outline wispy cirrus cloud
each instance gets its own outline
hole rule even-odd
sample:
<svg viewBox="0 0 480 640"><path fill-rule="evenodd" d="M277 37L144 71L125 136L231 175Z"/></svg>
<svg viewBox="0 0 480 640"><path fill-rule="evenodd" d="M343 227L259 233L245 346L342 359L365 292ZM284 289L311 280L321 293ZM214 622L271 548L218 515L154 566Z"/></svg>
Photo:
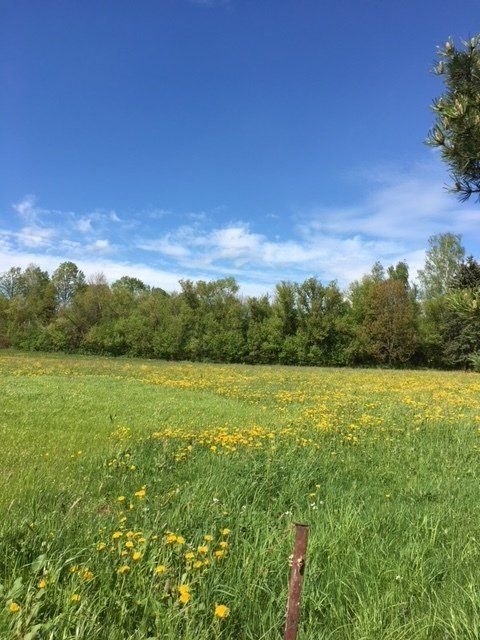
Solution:
<svg viewBox="0 0 480 640"><path fill-rule="evenodd" d="M388 265L404 259L409 263L412 277L423 265L428 236L447 231L462 234L468 252L480 255L480 206L475 203L460 204L443 189L442 174L435 165L413 166L409 171L373 171L374 178L364 185L363 195L354 206L327 207L316 205L292 209L288 216L280 211L273 227L269 215L252 220L248 215L229 221L226 211L176 213L164 207L123 215L111 210L100 209L89 212L66 212L41 208L33 196L27 196L11 207L15 216L0 214L0 269L34 260L46 269L65 260L73 260L87 270L104 271L109 279L130 273L151 284L170 289L178 288L180 278L209 279L234 275L247 293L272 290L279 280L302 280L313 275L325 282L336 280L343 286L367 273L377 259Z"/></svg>

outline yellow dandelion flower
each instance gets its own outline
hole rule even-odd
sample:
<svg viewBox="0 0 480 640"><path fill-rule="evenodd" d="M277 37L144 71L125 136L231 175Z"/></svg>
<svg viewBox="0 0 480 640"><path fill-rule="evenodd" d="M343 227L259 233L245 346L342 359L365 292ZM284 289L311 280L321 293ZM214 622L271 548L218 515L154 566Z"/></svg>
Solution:
<svg viewBox="0 0 480 640"><path fill-rule="evenodd" d="M167 545L168 544L173 544L177 541L177 537L175 534L171 533L167 534L165 540Z"/></svg>
<svg viewBox="0 0 480 640"><path fill-rule="evenodd" d="M121 531L117 531L112 534L112 538L115 540L118 539L123 535Z"/></svg>
<svg viewBox="0 0 480 640"><path fill-rule="evenodd" d="M135 492L135 497L142 499L145 497L146 493L146 488L144 485L141 489Z"/></svg>
<svg viewBox="0 0 480 640"><path fill-rule="evenodd" d="M97 551L102 551L106 548L106 544L102 542L101 542L97 544Z"/></svg>
<svg viewBox="0 0 480 640"><path fill-rule="evenodd" d="M204 535L204 539L206 542L210 542L213 541L213 536L208 534L206 535Z"/></svg>
<svg viewBox="0 0 480 640"><path fill-rule="evenodd" d="M38 585L37 585L39 589L45 589L47 585L47 581L45 579L41 579L38 583Z"/></svg>
<svg viewBox="0 0 480 640"><path fill-rule="evenodd" d="M220 548L225 549L229 548L227 547L229 546L227 541L220 541L219 544Z"/></svg>
<svg viewBox="0 0 480 640"><path fill-rule="evenodd" d="M75 593L74 595L73 593L70 599L72 603L77 603L81 600L81 596L80 595Z"/></svg>
<svg viewBox="0 0 480 640"><path fill-rule="evenodd" d="M185 553L185 555L184 556L187 561L192 560L194 559L195 555L192 551Z"/></svg>
<svg viewBox="0 0 480 640"><path fill-rule="evenodd" d="M123 575L129 572L130 571L130 567L127 565L121 565L117 571L117 572L119 575Z"/></svg>
<svg viewBox="0 0 480 640"><path fill-rule="evenodd" d="M134 547L134 542L130 540L129 540L125 543L125 547L128 549L130 549Z"/></svg>
<svg viewBox="0 0 480 640"><path fill-rule="evenodd" d="M208 553L208 549L209 549L207 545L203 545L198 547L197 550L199 554L204 555L207 553Z"/></svg>
<svg viewBox="0 0 480 640"><path fill-rule="evenodd" d="M203 562L199 560L196 560L193 564L193 568L195 569L199 569L203 566Z"/></svg>
<svg viewBox="0 0 480 640"><path fill-rule="evenodd" d="M226 605L218 604L216 604L214 613L217 618L221 619L225 618L229 616L230 610Z"/></svg>
<svg viewBox="0 0 480 640"><path fill-rule="evenodd" d="M138 561L142 558L142 554L138 551L137 551L133 553L132 558L134 561Z"/></svg>
<svg viewBox="0 0 480 640"><path fill-rule="evenodd" d="M155 569L155 573L158 575L160 575L166 572L166 567L163 565L158 565Z"/></svg>
<svg viewBox="0 0 480 640"><path fill-rule="evenodd" d="M87 568L86 568L82 571L81 575L82 579L86 581L92 580L94 576L93 572Z"/></svg>
<svg viewBox="0 0 480 640"><path fill-rule="evenodd" d="M179 594L179 601L183 604L187 604L190 600L191 599L190 586L186 584L183 584L178 587Z"/></svg>
<svg viewBox="0 0 480 640"><path fill-rule="evenodd" d="M223 549L219 550L216 550L214 553L214 554L217 559L221 559L225 557L226 551Z"/></svg>
<svg viewBox="0 0 480 640"><path fill-rule="evenodd" d="M11 602L8 607L9 612L13 614L19 613L21 610L21 608L19 604L15 602Z"/></svg>
<svg viewBox="0 0 480 640"><path fill-rule="evenodd" d="M231 530L227 528L224 528L220 530L221 535L226 537L227 536L231 533Z"/></svg>
<svg viewBox="0 0 480 640"><path fill-rule="evenodd" d="M118 496L117 501L122 502L124 502L126 500L125 496L121 495L122 496Z"/></svg>
<svg viewBox="0 0 480 640"><path fill-rule="evenodd" d="M177 536L176 539L177 544L181 545L185 544L185 541L184 537L180 536Z"/></svg>

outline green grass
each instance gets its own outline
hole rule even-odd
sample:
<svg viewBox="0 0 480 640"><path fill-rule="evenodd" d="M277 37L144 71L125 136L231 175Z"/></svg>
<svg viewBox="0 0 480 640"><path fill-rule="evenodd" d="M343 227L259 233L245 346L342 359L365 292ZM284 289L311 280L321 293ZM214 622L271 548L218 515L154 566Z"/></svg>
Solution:
<svg viewBox="0 0 480 640"><path fill-rule="evenodd" d="M2 467L0 475L0 638L31 640L101 639L270 640L281 638L293 541L293 523L299 521L311 525L299 637L303 640L471 640L480 638L480 490L479 477L480 376L472 374L173 364L133 360L29 355L3 352L0 357ZM199 561L210 560L208 568L194 569L184 557L191 550ZM192 599L186 604L179 603L178 585L189 584ZM216 602L227 606L231 614L221 621L213 616ZM214 537L205 556L196 552L207 534ZM183 545L165 543L168 531L186 539ZM225 558L214 557L222 542L229 542ZM165 564L166 572L157 576L155 567ZM116 570L125 564L130 570L122 576ZM13 602L21 608L17 613L8 610ZM134 549L142 554L138 562L132 559ZM145 485L145 498L134 496ZM134 541L133 551L124 546L128 540Z"/></svg>

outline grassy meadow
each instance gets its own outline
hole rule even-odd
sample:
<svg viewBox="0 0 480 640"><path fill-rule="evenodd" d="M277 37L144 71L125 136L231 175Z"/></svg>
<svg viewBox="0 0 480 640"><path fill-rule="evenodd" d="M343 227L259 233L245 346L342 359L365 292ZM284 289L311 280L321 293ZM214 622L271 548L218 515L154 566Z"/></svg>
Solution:
<svg viewBox="0 0 480 640"><path fill-rule="evenodd" d="M283 628L294 522L311 525L299 637L303 640L471 640L480 638L480 375L472 373L233 366L0 352L0 639L5 640L180 640L279 640Z"/></svg>

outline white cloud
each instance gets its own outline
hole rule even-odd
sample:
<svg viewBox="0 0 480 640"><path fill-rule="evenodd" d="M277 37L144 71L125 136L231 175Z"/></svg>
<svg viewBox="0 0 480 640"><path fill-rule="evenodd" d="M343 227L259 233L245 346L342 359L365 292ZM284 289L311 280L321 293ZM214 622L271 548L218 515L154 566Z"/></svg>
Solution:
<svg viewBox="0 0 480 640"><path fill-rule="evenodd" d="M112 250L112 248L110 244L108 239L98 239L92 244L87 246L87 250L88 249L94 252L108 252Z"/></svg>
<svg viewBox="0 0 480 640"><path fill-rule="evenodd" d="M416 166L408 172L383 172L380 179L377 175L368 197L360 205L347 209L323 209L314 207L303 215L304 219L303 232L308 235L315 231L338 235L359 234L367 236L411 243L420 242L424 243L430 235L447 231L466 234L477 233L480 212L478 204L474 203L459 204L457 200L443 188L442 175L434 164Z"/></svg>
<svg viewBox="0 0 480 640"><path fill-rule="evenodd" d="M52 240L55 234L55 230L50 228L35 226L30 226L24 227L16 234L15 234L20 244L28 248L33 248L46 247L50 246Z"/></svg>
<svg viewBox="0 0 480 640"><path fill-rule="evenodd" d="M76 222L75 227L82 233L89 233L93 231L92 222L91 218L86 217L82 217Z"/></svg>
<svg viewBox="0 0 480 640"><path fill-rule="evenodd" d="M388 265L406 259L412 278L423 265L427 238L436 233L451 231L470 237L478 236L480 213L477 205L461 205L443 189L438 170L429 165L415 167L409 172L383 172L380 178L378 172L367 196L358 206L347 208L325 208L313 207L308 210L296 212L296 224L290 224L290 238L271 237L252 231L248 223L241 222L210 229L198 225L184 226L157 239L141 241L138 245L141 249L175 259L182 268L207 270L213 274L219 273L265 279L273 283L283 279L297 279L315 275L326 281L337 279L342 287L369 271L374 262L379 260Z"/></svg>
<svg viewBox="0 0 480 640"><path fill-rule="evenodd" d="M313 275L325 282L336 279L342 287L366 273L377 259L387 266L401 260L408 261L412 278L423 265L428 236L447 231L463 234L467 252L480 255L480 206L475 203L460 204L442 189L443 177L436 167L416 166L407 172L375 171L373 180L363 185L364 196L354 206L328 207L312 206L297 210L288 218L283 214L263 233L250 222L239 220L213 225L211 219L225 219L225 210L213 216L186 213L179 219L190 222L171 228L179 216L166 209L148 210L128 217L128 222L112 210L100 210L79 214L38 208L33 196L27 196L14 206L14 222L0 215L0 258L7 257L6 269L16 263L12 259L28 255L27 263L32 261L32 252L43 269L69 259L90 267L92 273L103 269L109 279L129 273L161 287L173 289L180 278L209 279L233 275L244 287L243 291L259 293L271 290L280 279L301 281ZM268 214L262 221L267 224Z"/></svg>
<svg viewBox="0 0 480 640"><path fill-rule="evenodd" d="M35 206L36 198L32 195L27 195L19 202L12 205L12 207L17 214L22 218L28 222L34 222L37 216L38 211Z"/></svg>

